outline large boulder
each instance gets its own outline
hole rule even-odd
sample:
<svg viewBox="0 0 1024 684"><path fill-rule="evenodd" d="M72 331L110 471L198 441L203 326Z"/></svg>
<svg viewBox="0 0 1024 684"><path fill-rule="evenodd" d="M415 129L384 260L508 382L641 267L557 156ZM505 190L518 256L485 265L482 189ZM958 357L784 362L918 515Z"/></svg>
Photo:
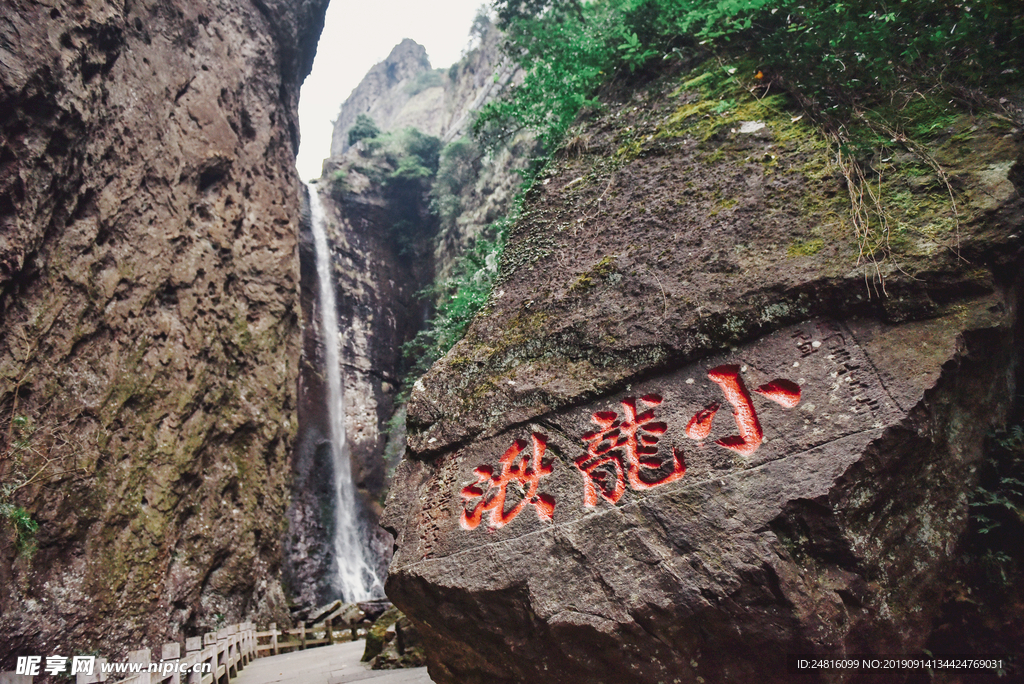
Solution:
<svg viewBox="0 0 1024 684"><path fill-rule="evenodd" d="M436 683L519 682L539 678L577 682L793 681L786 654L910 653L924 645L944 592L943 577L967 524L969 500L985 432L1005 421L1020 353L1021 135L995 118L963 116L930 143L929 154L958 190L955 214L940 178L901 177L898 165L887 178L904 233L866 262L849 220L849 195L818 131L779 105L739 94L733 112L719 115L683 79L658 84L586 124L563 160L532 190L503 257L503 281L461 342L416 385L409 407L409 453L396 475L382 522L397 535L387 594L420 630ZM962 133L970 132L975 152L965 153Z"/></svg>

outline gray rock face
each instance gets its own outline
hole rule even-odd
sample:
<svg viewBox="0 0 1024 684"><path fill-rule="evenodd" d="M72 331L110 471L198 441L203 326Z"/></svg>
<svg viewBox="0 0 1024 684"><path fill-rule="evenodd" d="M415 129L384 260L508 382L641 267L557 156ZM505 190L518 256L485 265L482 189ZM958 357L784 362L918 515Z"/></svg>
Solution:
<svg viewBox="0 0 1024 684"><path fill-rule="evenodd" d="M387 58L372 68L345 101L334 124L331 148L331 157L340 157L349 149L348 132L360 114L369 115L382 130L393 130L405 125L414 125L426 134L437 135L439 119L436 115L436 97L441 89L438 85L417 93L411 93L411 85L416 77L432 70L425 48L411 39L405 39L393 49ZM402 116L403 110L412 98L423 94L419 99L426 102L427 115L414 123L413 117Z"/></svg>
<svg viewBox="0 0 1024 684"><path fill-rule="evenodd" d="M413 127L428 135L438 136L448 142L467 133L472 113L503 90L516 77L515 69L502 59L500 48L501 33L492 28L485 32L480 43L448 71L433 71L425 50L422 46L408 39L396 46L385 60L375 65L341 106L332 137L331 158L342 158L349 149L348 132L360 114L369 115L382 131L397 131L407 127Z"/></svg>
<svg viewBox="0 0 1024 684"><path fill-rule="evenodd" d="M360 114L369 114L383 132L395 132L411 126L426 134L439 137L447 143L469 136L474 114L522 76L501 52L502 33L493 27L487 27L479 37L479 43L445 73L431 72L424 48L408 39L396 46L386 60L374 66L342 106L335 124L330 158L324 162L324 178L339 169L349 173L356 169L354 191L361 191L358 169L365 164L366 149L350 149L347 133ZM520 132L512 144L486 156L473 145L466 155L469 169L458 197L458 210L450 221L441 221L433 255L437 280L449 276L454 263L493 222L505 216L522 180L518 173L534 154L535 139L529 132Z"/></svg>
<svg viewBox="0 0 1024 684"><path fill-rule="evenodd" d="M295 393L299 348L297 229L298 186L294 171L297 89L310 64L326 1L243 3L184 2L7 4L0 32L0 414L0 467L5 483L23 484L10 497L40 524L30 551L8 519L0 520L0 670L13 669L13 653L117 652L201 632L221 622L287 620L278 574L288 476L287 460L296 426Z"/></svg>
<svg viewBox="0 0 1024 684"><path fill-rule="evenodd" d="M685 78L661 83L594 119L579 134L584 154L564 157L530 195L503 256L501 283L463 340L418 383L409 406L409 456L398 469L382 522L397 535L387 595L420 629L435 682L648 682L792 681L785 654L910 653L924 645L945 589L944 575L963 535L985 432L1005 421L1020 363L1021 229L1021 137L992 120L964 116L954 129L978 131L977 153L966 157L948 136L929 150L964 190L957 230L911 239L890 263L881 263L887 296L858 263L858 243L834 216L848 210L831 175L815 130L765 109L754 136L739 122L686 118L702 105L678 86ZM916 190L915 207L933 206L931 191ZM914 220L930 225L936 216L922 208Z"/></svg>

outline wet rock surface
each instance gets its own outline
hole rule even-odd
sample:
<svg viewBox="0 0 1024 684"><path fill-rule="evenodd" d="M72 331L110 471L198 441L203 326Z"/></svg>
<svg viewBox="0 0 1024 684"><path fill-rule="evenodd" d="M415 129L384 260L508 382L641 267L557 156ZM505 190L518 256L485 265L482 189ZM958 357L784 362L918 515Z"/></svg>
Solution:
<svg viewBox="0 0 1024 684"><path fill-rule="evenodd" d="M293 166L298 137L295 109L300 81L309 68L326 2L176 2L8 4L0 31L0 369L0 413L6 426L20 416L20 435L2 430L4 481L28 482L12 496L40 525L29 553L5 520L0 546L0 670L14 669L9 655L96 652L116 659L117 652L161 643L245 619L287 622L279 575L289 454L296 427L295 383L299 354L297 223L300 190Z"/></svg>
<svg viewBox="0 0 1024 684"><path fill-rule="evenodd" d="M393 429L389 424L401 382L402 344L413 337L424 317L424 306L415 294L430 282L429 220L424 203L410 203L417 222L426 225L408 241L398 242L393 225L400 220L379 185L368 185L364 192L321 196L332 253L341 331L346 436L354 484L358 494L362 533L379 564L378 575L384 577L391 554L391 538L378 525L389 473L397 463L397 455L386 450ZM299 379L299 420L302 427L293 456L292 497L288 512L289 532L285 544L285 578L297 603L311 605L337 596L331 581L334 527L334 471L330 447L326 382L322 371L324 358L313 248L307 231L299 248L302 262L302 301L305 319L313 322L304 330L302 362Z"/></svg>
<svg viewBox="0 0 1024 684"><path fill-rule="evenodd" d="M675 83L613 107L581 130L586 153L561 160L530 196L503 258L503 281L464 339L418 383L409 407L410 453L397 472L382 522L397 535L387 594L420 630L435 682L519 682L541 677L577 682L795 681L786 668L786 653L910 653L924 646L941 604L946 570L963 534L985 433L1007 420L1020 353L1021 194L1012 182L1021 160L1021 135L983 118L958 122L984 140L967 157L947 136L931 150L966 192L956 231L915 233L892 262L858 263L858 242L835 216L847 201L839 174L830 173L814 128L741 101L735 122L700 114L698 98Z"/></svg>

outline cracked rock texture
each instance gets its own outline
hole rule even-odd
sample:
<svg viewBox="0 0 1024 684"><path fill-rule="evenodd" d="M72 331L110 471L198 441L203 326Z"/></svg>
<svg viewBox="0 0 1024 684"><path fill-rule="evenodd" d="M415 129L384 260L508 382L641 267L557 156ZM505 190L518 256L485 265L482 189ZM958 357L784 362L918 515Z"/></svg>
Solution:
<svg viewBox="0 0 1024 684"><path fill-rule="evenodd" d="M985 433L1006 421L1019 369L1024 147L1020 131L993 117L965 115L930 142L930 153L946 169L961 199L958 222L942 221L941 183L896 180L884 190L904 199L908 231L878 265L863 262L848 222L849 197L817 131L774 104L738 92L733 114L713 114L683 76L665 77L587 121L580 129L576 154L564 156L531 191L503 256L501 282L465 337L416 384L408 410L409 450L395 477L382 522L397 536L386 592L422 633L434 682L462 684L554 680L586 682L846 681L835 671L798 678L786 669L785 654L912 653L924 646L945 594L944 576L964 534ZM969 152L955 137L972 135Z"/></svg>
<svg viewBox="0 0 1024 684"><path fill-rule="evenodd" d="M6 495L40 524L33 539L20 539L11 520L4 518L0 536L0 670L14 669L13 654L100 653L108 657L246 619L288 621L279 576L290 450L296 429L296 381L299 353L297 218L301 210L295 169L297 88L310 66L327 1L137 1L115 4L87 0L74 3L7 2L0 26L0 412L0 469L5 485L25 485Z"/></svg>

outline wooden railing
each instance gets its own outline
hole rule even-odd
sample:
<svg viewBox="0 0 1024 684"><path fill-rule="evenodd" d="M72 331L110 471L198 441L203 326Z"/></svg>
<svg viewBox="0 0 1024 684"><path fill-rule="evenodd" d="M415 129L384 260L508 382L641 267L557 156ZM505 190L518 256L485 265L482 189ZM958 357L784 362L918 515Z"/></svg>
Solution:
<svg viewBox="0 0 1024 684"><path fill-rule="evenodd" d="M154 663L150 649L143 649L129 653L125 662L140 665L143 671L136 674L114 673L104 674L102 665L107 662L105 658L96 658L92 675L76 674L76 684L89 684L118 681L118 684L226 684L255 658L331 644L335 641L332 622L329 618L308 628L301 622L298 628L280 629L272 622L266 631L257 631L253 623L242 623L185 640L185 654L181 655L181 644L175 642L164 644L161 649L160 660ZM34 677L7 672L0 674L0 684L31 684ZM164 673L162 663L177 663L173 672ZM148 672L151 663L155 665L156 672Z"/></svg>
<svg viewBox="0 0 1024 684"><path fill-rule="evenodd" d="M145 671L120 680L121 684L225 684L257 656L255 626L251 623L242 623L197 637L187 638L185 642L185 655L181 656L181 645L175 642L164 644L161 650L161 661L177 661L176 671L165 674ZM104 676L99 657L92 675L77 675L76 684L91 684L111 680L119 676L117 672ZM150 649L142 649L128 654L127 662L141 664L144 671L152 662Z"/></svg>
<svg viewBox="0 0 1024 684"><path fill-rule="evenodd" d="M256 647L257 657L268 655L275 655L292 650L299 650L322 645L328 645L334 642L334 632L331 619L327 619L317 625L307 628L301 622L299 628L278 630L275 623L270 624L267 631L259 632L255 634L258 643ZM353 638L357 635L353 632Z"/></svg>

